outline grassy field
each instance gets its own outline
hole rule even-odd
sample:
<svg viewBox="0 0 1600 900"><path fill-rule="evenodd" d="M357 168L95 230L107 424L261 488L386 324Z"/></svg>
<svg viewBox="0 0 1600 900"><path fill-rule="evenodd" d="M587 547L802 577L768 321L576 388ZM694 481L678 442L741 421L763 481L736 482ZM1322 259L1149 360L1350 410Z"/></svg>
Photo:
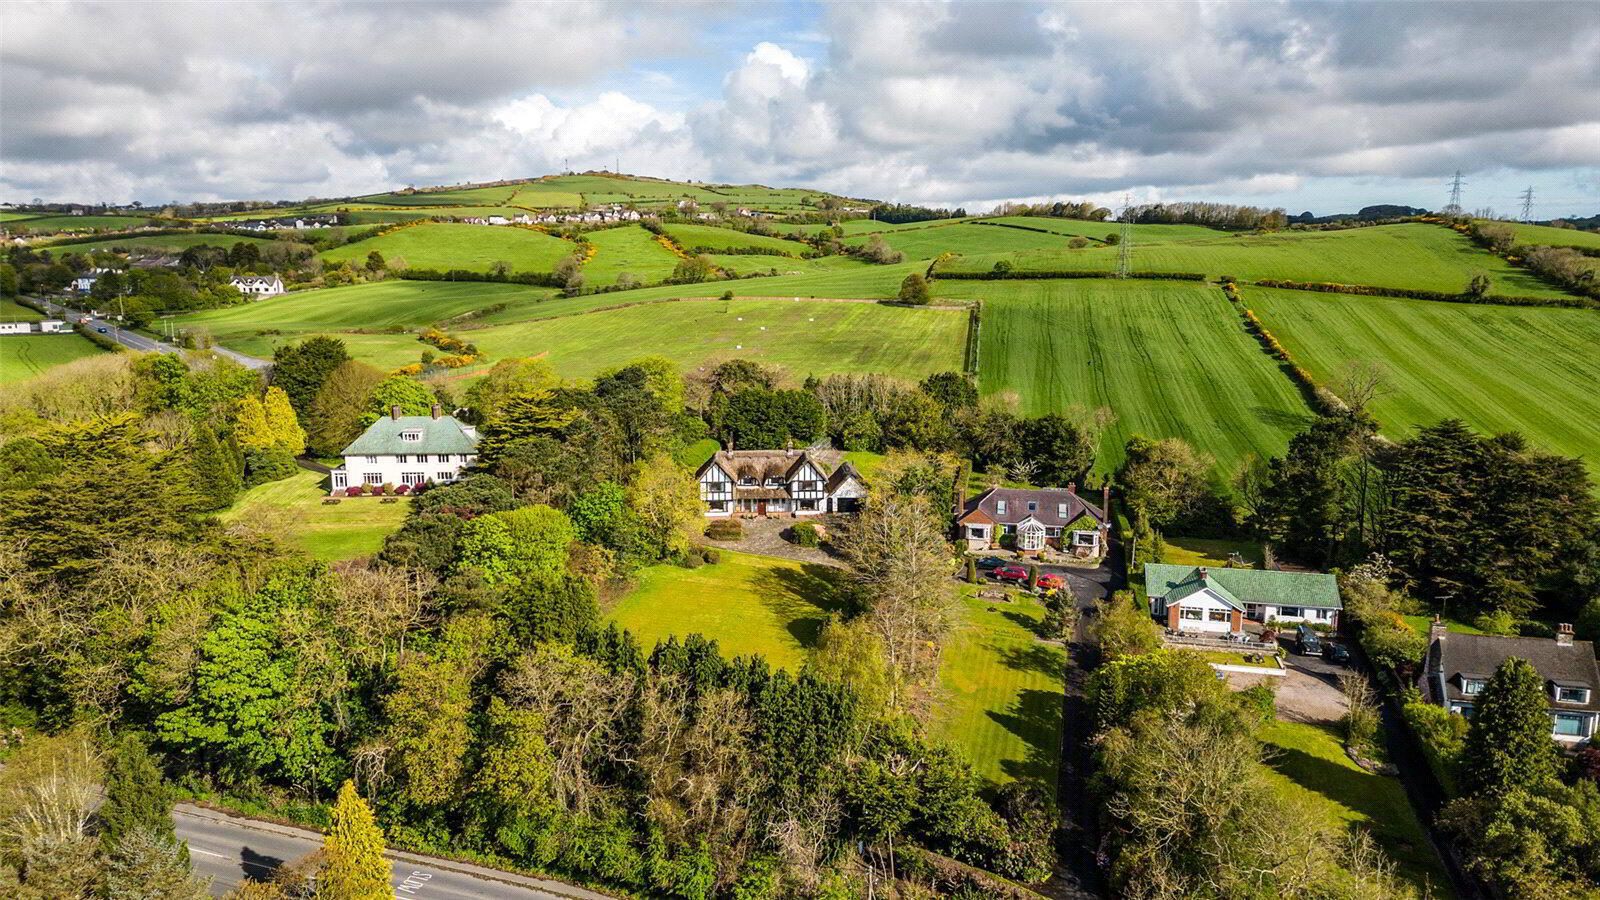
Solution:
<svg viewBox="0 0 1600 900"><path fill-rule="evenodd" d="M704 247L713 252L733 248L757 248L771 250L787 255L798 255L808 250L807 246L796 242L762 235L748 234L730 229L703 225L681 224L669 224L663 227L668 235L681 246L687 250Z"/></svg>
<svg viewBox="0 0 1600 900"><path fill-rule="evenodd" d="M177 252L196 246L205 245L230 249L236 243L264 245L272 243L272 239L216 233L193 233L155 236L132 236L65 245L55 249L61 252L87 253L97 251L151 250Z"/></svg>
<svg viewBox="0 0 1600 900"><path fill-rule="evenodd" d="M1600 248L1600 232L1585 231L1519 223L1495 222L1511 229L1514 233L1518 243L1533 245L1562 246Z"/></svg>
<svg viewBox="0 0 1600 900"><path fill-rule="evenodd" d="M1034 636L1045 611L1034 599L1018 593L1014 603L989 604L964 591L965 618L944 647L939 676L943 696L934 720L937 733L964 750L980 775L997 783L1031 776L1054 788L1060 755L1065 650L1057 646L1039 643Z"/></svg>
<svg viewBox="0 0 1600 900"><path fill-rule="evenodd" d="M384 538L403 523L410 501L402 497L397 503L384 503L377 497L347 498L335 505L322 505L326 493L321 486L325 475L298 469L295 474L287 478L253 487L240 496L233 506L218 515L223 522L230 522L247 517L252 521L264 523L270 532L290 546L300 549L321 560L334 561L369 555L381 548Z"/></svg>
<svg viewBox="0 0 1600 900"><path fill-rule="evenodd" d="M984 220L1047 230L1070 236L1084 236L1100 243L1109 234L1121 235L1121 223L1113 221L1093 221L1031 216L1001 216ZM1225 237L1227 233L1204 226L1183 224L1134 224L1129 227L1134 244L1180 240Z"/></svg>
<svg viewBox="0 0 1600 900"><path fill-rule="evenodd" d="M0 384L9 384L30 378L54 366L103 352L88 340L75 333L60 334L0 335Z"/></svg>
<svg viewBox="0 0 1600 900"><path fill-rule="evenodd" d="M496 262L507 262L513 272L550 272L560 259L574 252L575 244L528 228L483 226L452 223L428 223L405 228L388 234L325 251L320 255L326 260L363 262L372 250L381 251L391 268L411 267L444 270L457 268L485 272Z"/></svg>
<svg viewBox="0 0 1600 900"><path fill-rule="evenodd" d="M1232 553L1236 553L1250 566L1259 567L1263 560L1261 544L1248 542L1186 537L1163 537L1164 551L1164 563L1178 565L1224 567Z"/></svg>
<svg viewBox="0 0 1600 900"><path fill-rule="evenodd" d="M54 215L11 220L5 224L8 229L14 231L47 232L84 232L99 229L113 230L153 224L151 219L143 217L115 216L88 216Z"/></svg>
<svg viewBox="0 0 1600 900"><path fill-rule="evenodd" d="M1378 846L1397 863L1397 874L1419 889L1428 889L1433 897L1453 897L1448 879L1397 778L1377 775L1359 768L1345 755L1332 727L1279 721L1266 726L1261 735L1271 755L1269 760L1284 801L1321 808L1332 822L1367 829Z"/></svg>
<svg viewBox="0 0 1600 900"><path fill-rule="evenodd" d="M615 284L620 274L627 272L646 283L659 282L669 277L680 260L677 256L661 244L654 235L637 225L590 232L587 236L597 253L584 266L585 279L588 284L598 286Z"/></svg>
<svg viewBox="0 0 1600 900"><path fill-rule="evenodd" d="M960 223L936 225L917 229L907 229L885 232L883 237L890 246L902 252L909 259L931 259L945 252L964 254L1008 253L1023 251L1043 251L1063 253L1078 253L1067 248L1069 236L1046 234L1012 228ZM860 245L870 240L870 236L858 235L845 239L850 243Z"/></svg>
<svg viewBox="0 0 1600 900"><path fill-rule="evenodd" d="M1493 293L1545 297L1567 296L1559 290L1472 244L1464 235L1430 224L1403 224L1327 232L1288 232L1265 235L1237 235L1149 244L1133 241L1132 266L1135 270L1200 272L1211 276L1230 275L1248 280L1274 278L1459 292L1476 273L1490 276ZM1083 250L1033 251L1009 255L971 255L951 261L950 269L986 271L999 259L1010 259L1018 270L1113 270L1120 250L1107 246L1092 246Z"/></svg>
<svg viewBox="0 0 1600 900"><path fill-rule="evenodd" d="M44 316L35 310L8 299L0 299L0 321L13 322L22 321L33 322L42 321Z"/></svg>
<svg viewBox="0 0 1600 900"><path fill-rule="evenodd" d="M1600 463L1600 434L1593 423L1600 422L1600 314L1585 310L1491 306L1246 288L1242 297L1299 362L1318 379L1329 384L1350 364L1374 364L1384 373L1387 391L1372 402L1371 409L1390 436L1401 436L1414 426L1456 416L1486 434L1513 429L1524 433L1535 446Z"/></svg>
<svg viewBox="0 0 1600 900"><path fill-rule="evenodd" d="M1264 457L1283 453L1289 436L1309 421L1309 411L1297 391L1241 326L1239 318L1215 286L1174 282L1074 280L1047 282L944 282L940 292L985 298L980 345L980 389L984 394L1017 391L1024 413L1039 414L1078 404L1109 407L1117 417L1103 436L1094 470L1107 474L1119 465L1127 436L1136 433L1155 438L1180 437L1214 458L1226 473L1248 455Z"/></svg>
<svg viewBox="0 0 1600 900"><path fill-rule="evenodd" d="M831 611L838 609L834 587L843 570L815 564L723 551L719 563L691 570L669 565L650 566L641 573L638 585L611 610L608 617L634 633L646 651L669 636L698 633L717 640L725 657L760 654L774 666L798 672Z"/></svg>
<svg viewBox="0 0 1600 900"><path fill-rule="evenodd" d="M407 207L412 206L505 206L520 189L521 185L503 185L503 186L468 189L449 189L408 193L392 192L365 196L358 199L365 203L375 205Z"/></svg>

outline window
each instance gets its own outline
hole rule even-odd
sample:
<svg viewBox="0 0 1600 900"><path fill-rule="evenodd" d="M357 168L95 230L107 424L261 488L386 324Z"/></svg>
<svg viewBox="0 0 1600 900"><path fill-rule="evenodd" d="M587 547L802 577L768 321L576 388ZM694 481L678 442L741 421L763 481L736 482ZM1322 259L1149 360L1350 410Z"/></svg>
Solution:
<svg viewBox="0 0 1600 900"><path fill-rule="evenodd" d="M1557 735L1582 737L1587 735L1587 717L1582 715L1570 713L1552 713L1553 731Z"/></svg>
<svg viewBox="0 0 1600 900"><path fill-rule="evenodd" d="M369 455L365 457L365 462L369 464L377 464L379 461L379 457L375 455Z"/></svg>
<svg viewBox="0 0 1600 900"><path fill-rule="evenodd" d="M1451 703L1451 711L1457 713L1469 719L1471 718L1474 712L1474 704L1466 703Z"/></svg>
<svg viewBox="0 0 1600 900"><path fill-rule="evenodd" d="M401 432L401 440L407 442L419 442L422 438L421 432L417 430L406 430Z"/></svg>
<svg viewBox="0 0 1600 900"><path fill-rule="evenodd" d="M1061 527L1047 526L1046 529L1046 535L1049 537L1058 537L1061 533Z"/></svg>
<svg viewBox="0 0 1600 900"><path fill-rule="evenodd" d="M363 482L368 485L380 485L384 482L382 473L372 472L363 474Z"/></svg>
<svg viewBox="0 0 1600 900"><path fill-rule="evenodd" d="M1007 514L1007 501L1003 500L997 500L996 511L998 515L1003 516Z"/></svg>
<svg viewBox="0 0 1600 900"><path fill-rule="evenodd" d="M1311 610L1312 615L1319 620L1328 620L1332 618L1333 611L1328 609L1319 609L1321 608Z"/></svg>
<svg viewBox="0 0 1600 900"><path fill-rule="evenodd" d="M1481 692L1485 686L1486 682L1478 679L1464 679L1463 684L1463 693L1469 695L1475 695Z"/></svg>
<svg viewBox="0 0 1600 900"><path fill-rule="evenodd" d="M1037 503L1032 501L1027 503L1027 510L1031 513L1037 511Z"/></svg>
<svg viewBox="0 0 1600 900"><path fill-rule="evenodd" d="M1589 692L1588 688L1559 686L1556 690L1556 699L1560 702L1566 703L1585 704L1589 702Z"/></svg>
<svg viewBox="0 0 1600 900"><path fill-rule="evenodd" d="M781 487L783 483L781 479L773 477L766 478L765 486L771 488Z"/></svg>
<svg viewBox="0 0 1600 900"><path fill-rule="evenodd" d="M424 464L429 462L429 456L426 454L419 454L416 458L416 463L424 463Z"/></svg>
<svg viewBox="0 0 1600 900"><path fill-rule="evenodd" d="M1214 622L1226 622L1229 618L1228 611L1224 610L1208 610L1208 620Z"/></svg>
<svg viewBox="0 0 1600 900"><path fill-rule="evenodd" d="M1203 617L1203 610L1196 608L1192 608L1180 607L1180 618L1186 620L1200 621Z"/></svg>
<svg viewBox="0 0 1600 900"><path fill-rule="evenodd" d="M408 455L403 454L396 456L396 462L402 464L408 463L409 459Z"/></svg>
<svg viewBox="0 0 1600 900"><path fill-rule="evenodd" d="M441 482L449 482L455 480L455 472L442 471L437 473L436 474L436 481Z"/></svg>
<svg viewBox="0 0 1600 900"><path fill-rule="evenodd" d="M982 526L968 526L969 537L982 539L987 537L987 529Z"/></svg>
<svg viewBox="0 0 1600 900"><path fill-rule="evenodd" d="M1068 505L1064 503L1058 504L1057 517L1065 519L1067 516Z"/></svg>
<svg viewBox="0 0 1600 900"><path fill-rule="evenodd" d="M745 476L740 478L739 484L742 486L753 486L757 483L753 477Z"/></svg>
<svg viewBox="0 0 1600 900"><path fill-rule="evenodd" d="M1299 607L1286 607L1279 607L1279 616L1287 618L1292 617L1298 618L1303 616L1303 610Z"/></svg>
<svg viewBox="0 0 1600 900"><path fill-rule="evenodd" d="M335 471L331 473L331 484L334 489L342 489L347 487L347 473L343 471Z"/></svg>
<svg viewBox="0 0 1600 900"><path fill-rule="evenodd" d="M424 473L418 472L413 472L409 473L402 473L401 478L401 483L414 486L420 485L424 483L425 477Z"/></svg>

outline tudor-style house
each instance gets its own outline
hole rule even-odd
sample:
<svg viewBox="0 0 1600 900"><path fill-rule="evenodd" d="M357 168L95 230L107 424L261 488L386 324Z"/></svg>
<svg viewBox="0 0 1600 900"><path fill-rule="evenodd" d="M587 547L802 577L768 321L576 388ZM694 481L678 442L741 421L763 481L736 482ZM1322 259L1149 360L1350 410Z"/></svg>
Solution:
<svg viewBox="0 0 1600 900"><path fill-rule="evenodd" d="M401 416L399 406L392 407L389 415L380 418L341 452L344 463L331 471L331 486L334 491L341 491L351 486L407 485L414 488L430 483L449 483L457 479L461 470L475 461L478 435L474 427L461 423L453 416L441 414L441 407L434 405L429 416Z"/></svg>
<svg viewBox="0 0 1600 900"><path fill-rule="evenodd" d="M1145 581L1153 616L1172 631L1240 634L1247 622L1258 625L1277 624L1307 624L1337 627L1342 604L1334 575L1235 568L1212 568L1149 563L1144 566Z"/></svg>
<svg viewBox="0 0 1600 900"><path fill-rule="evenodd" d="M1509 637L1448 632L1446 624L1436 621L1430 626L1429 645L1422 666L1423 689L1428 701L1470 718L1478 695L1503 661L1514 656L1530 662L1543 680L1547 705L1550 712L1552 738L1565 743L1580 743L1600 733L1600 669L1593 642L1574 640L1572 625L1560 625L1555 638Z"/></svg>
<svg viewBox="0 0 1600 900"><path fill-rule="evenodd" d="M235 276L230 281L231 285L245 295L261 298L275 296L285 293L285 289L282 281L277 275L271 276Z"/></svg>
<svg viewBox="0 0 1600 900"><path fill-rule="evenodd" d="M855 512L866 495L866 484L851 463L845 462L831 472L809 452L790 450L731 450L716 452L696 473L707 516L792 514L798 516L815 515L827 512Z"/></svg>
<svg viewBox="0 0 1600 900"><path fill-rule="evenodd" d="M1099 557L1109 545L1109 487L1102 488L1100 505L1096 506L1078 495L1074 485L1066 488L1028 489L992 488L968 500L958 513L955 520L959 535L965 541L969 552L980 552L1008 545L1022 555L1035 556L1050 548L1082 557Z"/></svg>

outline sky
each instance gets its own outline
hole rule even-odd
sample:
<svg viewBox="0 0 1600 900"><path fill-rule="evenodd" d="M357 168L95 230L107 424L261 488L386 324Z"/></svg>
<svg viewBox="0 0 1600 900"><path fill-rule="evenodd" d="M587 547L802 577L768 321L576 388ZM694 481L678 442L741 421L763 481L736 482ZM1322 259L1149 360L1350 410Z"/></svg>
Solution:
<svg viewBox="0 0 1600 900"><path fill-rule="evenodd" d="M1600 214L1600 2L939 2L743 3L706 0L663 2L38 2L10 0L0 7L0 200L105 203L327 197L601 168L681 180L810 187L856 197L983 210L1003 200L1211 200L1335 214L1378 202L1442 208L1452 172L1464 172L1463 207L1520 214L1519 193L1532 186L1535 218Z"/></svg>

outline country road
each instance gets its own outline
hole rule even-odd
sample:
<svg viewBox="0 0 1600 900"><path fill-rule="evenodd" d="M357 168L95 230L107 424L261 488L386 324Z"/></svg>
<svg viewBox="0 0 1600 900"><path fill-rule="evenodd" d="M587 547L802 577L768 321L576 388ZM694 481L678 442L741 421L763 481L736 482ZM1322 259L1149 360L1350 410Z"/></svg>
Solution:
<svg viewBox="0 0 1600 900"><path fill-rule="evenodd" d="M104 336L130 349L145 352L178 353L180 348L121 328L115 322L91 317L86 325L93 330L105 329ZM209 348L218 354L255 370L262 370L271 367L271 361L247 355L219 346ZM52 314L71 321L76 321L83 313L66 308L49 300L39 299L40 303Z"/></svg>
<svg viewBox="0 0 1600 900"><path fill-rule="evenodd" d="M233 816L189 804L178 804L174 813L178 836L188 844L193 869L203 877L211 878L211 894L219 897L245 879L266 880L279 865L296 860L319 848L323 838L313 831ZM392 863L391 882L396 900L612 900L609 896L559 883L458 862L437 860L410 853L391 851L387 854Z"/></svg>

